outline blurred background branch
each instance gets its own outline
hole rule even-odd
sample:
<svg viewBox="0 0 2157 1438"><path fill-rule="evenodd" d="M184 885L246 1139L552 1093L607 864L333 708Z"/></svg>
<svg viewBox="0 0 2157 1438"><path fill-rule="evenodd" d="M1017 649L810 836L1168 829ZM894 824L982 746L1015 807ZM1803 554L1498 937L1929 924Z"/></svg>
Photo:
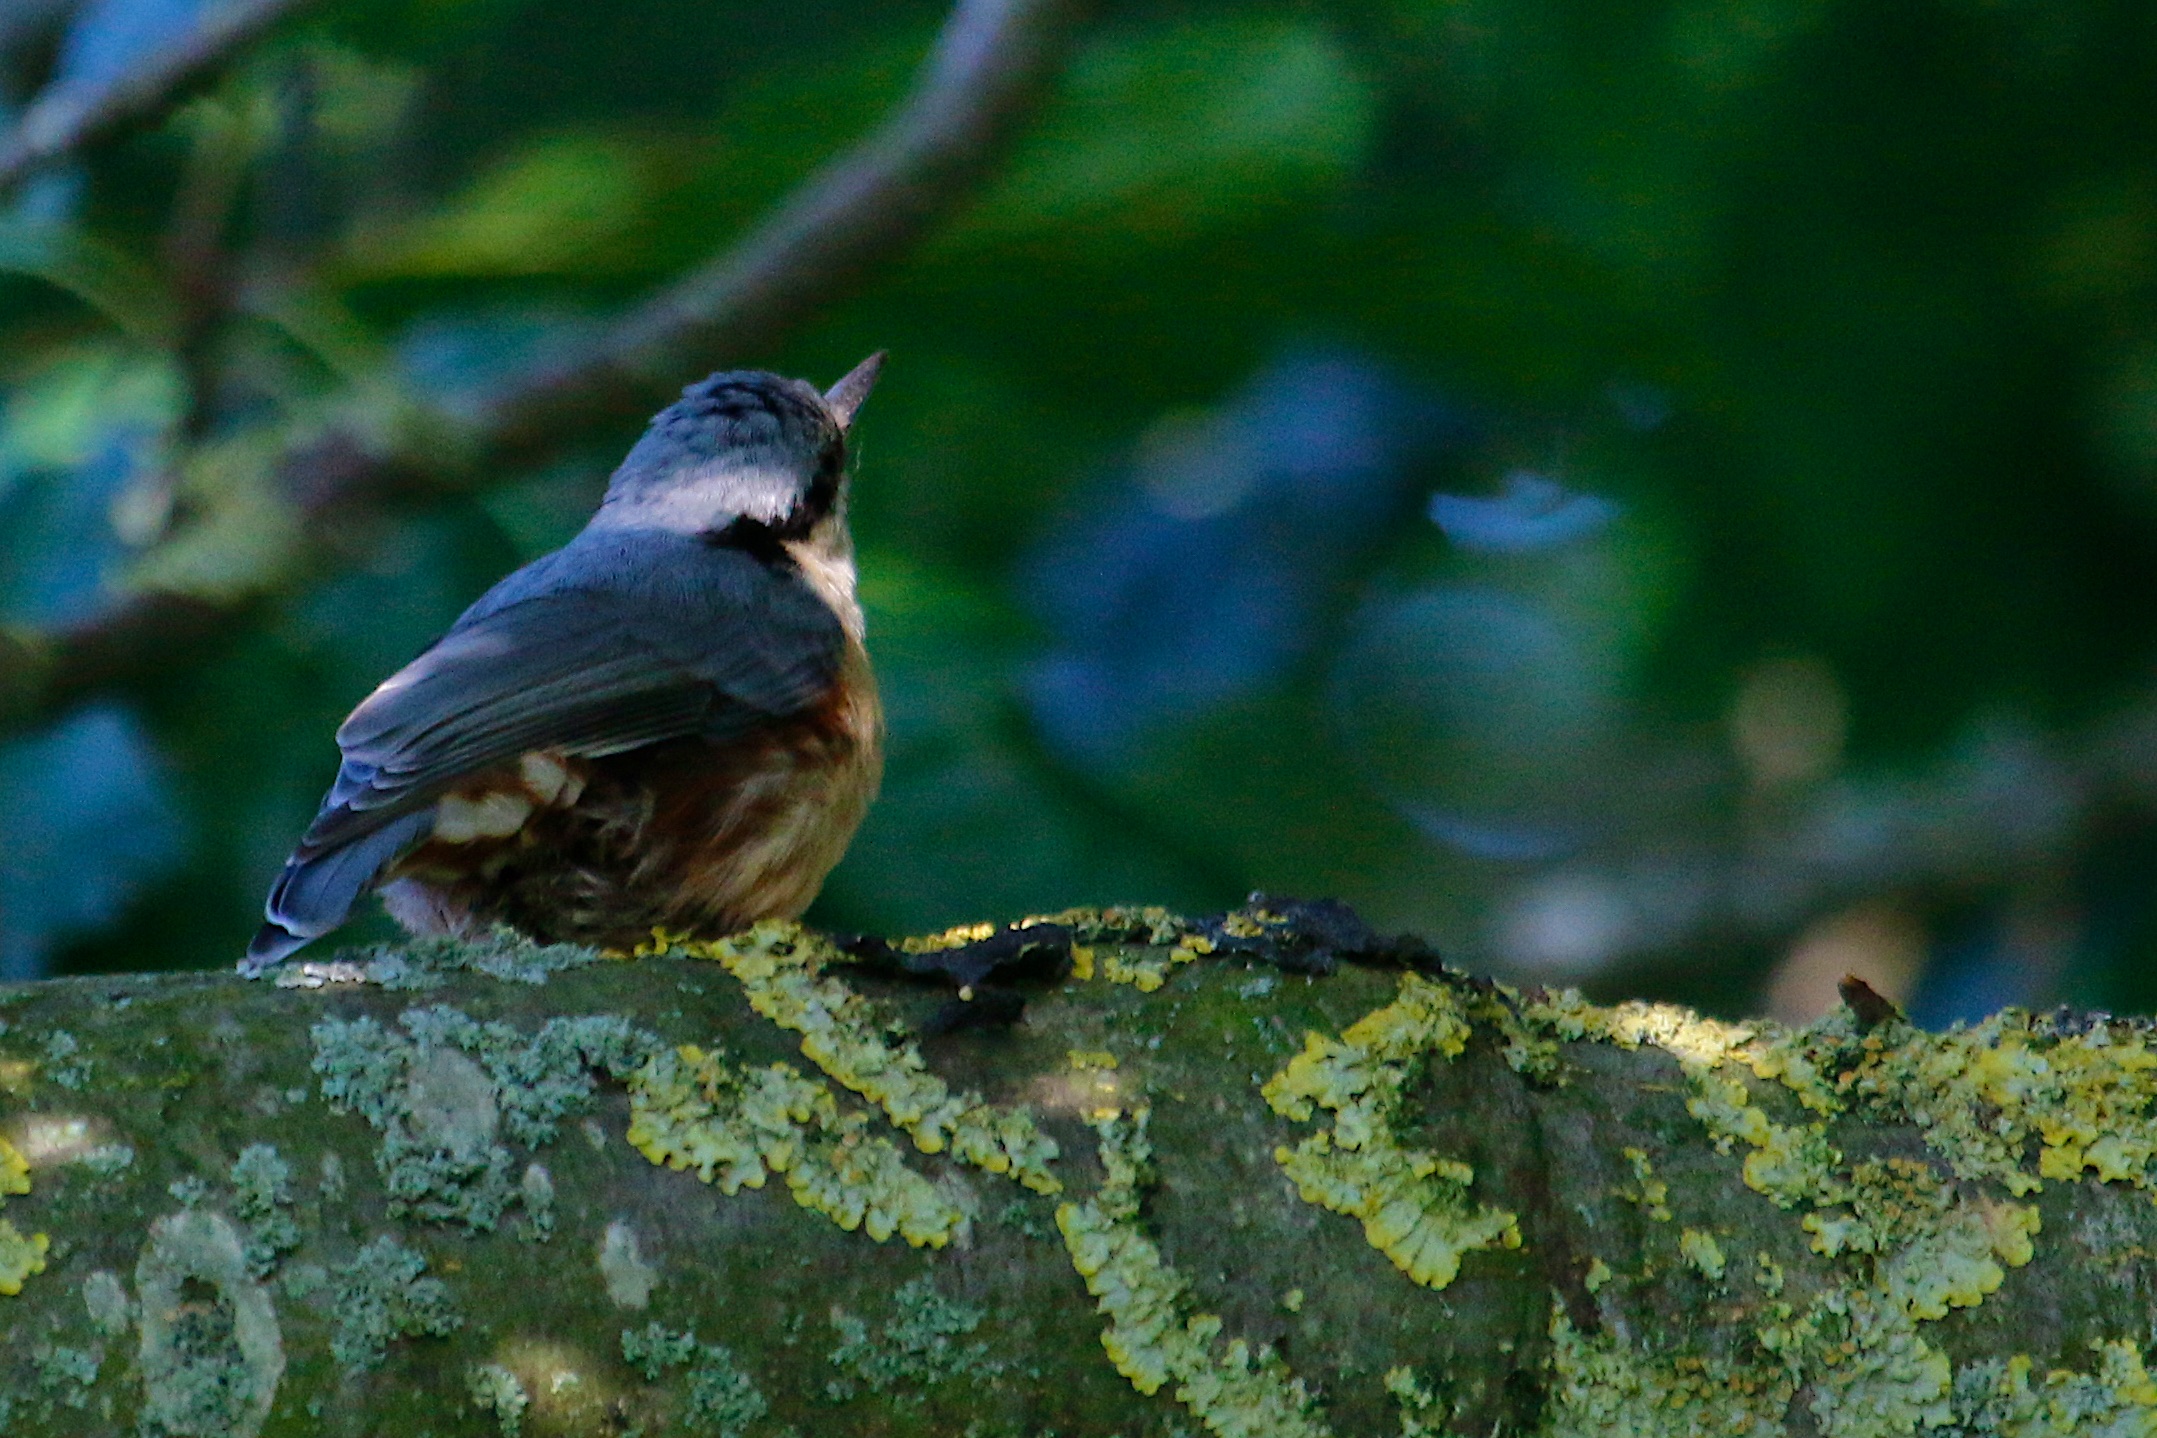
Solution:
<svg viewBox="0 0 2157 1438"><path fill-rule="evenodd" d="M602 416L641 416L678 389L682 373L724 363L727 354L760 351L811 314L848 296L867 273L903 254L952 211L1003 154L1070 50L1079 0L959 0L910 94L874 133L814 174L750 234L639 305L587 344L527 368L482 399L477 422L489 459L515 461Z"/></svg>
<svg viewBox="0 0 2157 1438"><path fill-rule="evenodd" d="M152 119L278 23L305 6L310 0L224 0L205 6L180 34L114 73L85 80L64 80L50 85L22 113L0 141L0 190L12 185L39 167L105 138L124 126ZM11 30L19 34L59 12L60 6L31 1L21 16L0 23L0 48L5 48Z"/></svg>
<svg viewBox="0 0 2157 1438"><path fill-rule="evenodd" d="M591 336L510 375L452 414L388 376L370 375L346 414L309 414L291 426L271 465L272 502L291 504L283 543L258 544L234 566L222 565L209 594L163 584L140 589L104 613L45 634L19 634L0 654L0 692L9 702L0 723L27 725L88 697L195 663L197 650L264 594L291 583L302 572L289 548L307 544L323 523L349 518L350 507L499 477L599 421L641 417L663 404L683 379L768 347L793 324L838 300L868 271L901 255L962 199L1005 147L1068 49L1076 16L1076 0L959 0L913 88L883 126L813 175L750 232ZM150 78L177 73L176 51L192 57L188 75L206 66L211 32L229 48L255 33L231 18L148 60ZM128 113L146 109L152 78L110 84L108 93L143 98ZM207 247L199 241L177 247L184 261ZM266 24L271 5L246 7Z"/></svg>

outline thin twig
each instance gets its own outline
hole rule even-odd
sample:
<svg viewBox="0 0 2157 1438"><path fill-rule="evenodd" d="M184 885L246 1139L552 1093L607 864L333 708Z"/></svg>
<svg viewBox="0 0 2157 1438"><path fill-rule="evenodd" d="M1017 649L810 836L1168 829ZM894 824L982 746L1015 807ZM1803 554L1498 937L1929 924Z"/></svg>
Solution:
<svg viewBox="0 0 2157 1438"><path fill-rule="evenodd" d="M157 114L188 88L309 0L231 0L211 7L195 28L131 68L95 83L61 82L47 88L27 109L11 133L0 141L0 188L9 187L38 167L102 138L126 124Z"/></svg>
<svg viewBox="0 0 2157 1438"><path fill-rule="evenodd" d="M579 432L597 415L646 412L685 378L759 351L906 251L965 198L1014 135L1071 48L1079 0L959 0L913 89L878 130L814 174L746 237L634 308L584 349L516 376L457 419L421 408L388 444L360 425L315 430L295 440L278 465L279 480L304 532L317 533L324 521L404 495L471 487ZM218 601L158 591L137 593L92 620L52 634L0 634L0 732L25 726L96 693L183 670L235 625L240 613L286 584L295 566L270 558L252 584L226 579Z"/></svg>

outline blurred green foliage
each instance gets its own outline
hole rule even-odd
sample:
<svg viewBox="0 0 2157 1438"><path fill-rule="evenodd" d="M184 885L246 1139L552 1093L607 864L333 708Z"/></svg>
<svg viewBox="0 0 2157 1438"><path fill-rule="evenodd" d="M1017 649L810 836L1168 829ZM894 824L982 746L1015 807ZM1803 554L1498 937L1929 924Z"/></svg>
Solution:
<svg viewBox="0 0 2157 1438"><path fill-rule="evenodd" d="M1805 922L1872 896L1906 906L1930 936L1925 999L1940 1016L2003 999L2157 1003L2157 854L2142 793L2107 791L2005 863L1882 863L1752 923L1672 923L1655 942L1522 941L1507 920L1539 881L1671 854L1706 871L1806 805L1996 754L1971 738L2002 724L2070 764L2101 715L2145 704L2157 614L2157 11L2107 0L1944 0L1894 7L1815 0L1349 0L1328 4L1126 2L1101 9L1055 93L983 192L905 261L769 353L714 357L831 380L873 347L894 356L861 430L855 512L875 652L894 726L887 792L813 917L887 932L1113 899L1217 909L1253 887L1347 897L1383 925L1428 930L1462 960L1744 1006ZM19 621L80 614L164 532L159 458L387 371L451 395L712 254L894 103L943 17L929 4L338 0L278 33L165 123L18 189L0 236L0 510L26 517L118 465L111 496L0 537L0 594ZM0 915L64 870L135 852L128 891L0 940L73 969L227 963L251 930L262 890L333 770L336 721L494 578L573 533L633 432L619 429L465 498L373 517L329 539L335 562L177 679L129 696L146 738L106 747L156 795L74 849L5 844ZM242 282L206 332L190 334L179 235L204 235ZM94 781L50 768L0 780L1 827ZM64 28L6 57L20 102L70 54ZM1560 535L1542 509L1588 496L1605 518ZM1438 492L1499 506L1465 515L1443 530L1426 507ZM2043 955L2016 938L2032 905L2060 921ZM111 832L165 824L150 861ZM1804 751L1782 770L1747 733ZM1755 692L1766 728L1731 727Z"/></svg>

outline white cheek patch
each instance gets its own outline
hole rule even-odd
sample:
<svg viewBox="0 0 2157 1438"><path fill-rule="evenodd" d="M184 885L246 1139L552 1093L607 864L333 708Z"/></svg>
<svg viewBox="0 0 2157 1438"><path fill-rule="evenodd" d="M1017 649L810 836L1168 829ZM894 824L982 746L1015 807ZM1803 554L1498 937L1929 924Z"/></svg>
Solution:
<svg viewBox="0 0 2157 1438"><path fill-rule="evenodd" d="M562 759L547 751L534 751L521 756L518 767L519 777L533 801L538 805L567 807L574 804L581 795L584 785L583 777L570 769Z"/></svg>
<svg viewBox="0 0 2157 1438"><path fill-rule="evenodd" d="M518 831L532 811L532 804L521 795L494 790L473 798L451 794L438 802L433 833L435 840L453 843L467 842L484 837L505 837Z"/></svg>

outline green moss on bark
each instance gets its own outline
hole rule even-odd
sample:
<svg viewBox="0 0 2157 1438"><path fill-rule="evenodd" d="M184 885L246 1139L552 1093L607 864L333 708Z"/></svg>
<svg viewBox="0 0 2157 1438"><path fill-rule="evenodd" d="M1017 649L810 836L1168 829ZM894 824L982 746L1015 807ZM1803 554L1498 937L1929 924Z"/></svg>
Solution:
<svg viewBox="0 0 2157 1438"><path fill-rule="evenodd" d="M1032 992L1020 1027L920 1039L917 1024L945 995L860 971L816 936L784 926L622 961L495 940L301 964L276 986L208 976L78 980L0 990L0 1277L0 1402L11 1438L97 1431L605 1435L628 1431L961 1433L1506 1434L2104 1435L2157 1432L2144 1343L2157 1325L2157 1047L2139 1022L2064 1023L2012 1014L1944 1036L1840 1014L1807 1031L1716 1023L1660 1005L1606 1007L1383 965L1284 973L1219 950L1283 924L1255 913L1202 930L1154 911L1063 914L1081 942L1068 978Z"/></svg>

